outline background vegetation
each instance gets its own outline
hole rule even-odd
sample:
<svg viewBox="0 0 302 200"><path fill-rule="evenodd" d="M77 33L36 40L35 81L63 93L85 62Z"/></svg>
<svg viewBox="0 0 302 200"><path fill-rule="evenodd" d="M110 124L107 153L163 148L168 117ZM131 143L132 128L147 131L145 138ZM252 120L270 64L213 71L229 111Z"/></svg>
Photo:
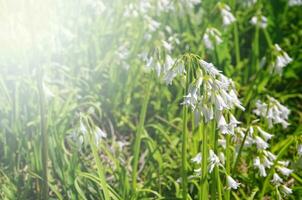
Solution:
<svg viewBox="0 0 302 200"><path fill-rule="evenodd" d="M219 2L229 5L236 21L227 26L223 24L218 1L206 0L170 0L131 1L118 0L106 1L80 0L10 1L2 0L0 16L0 172L0 199L126 199L216 199L220 196L211 189L208 197L201 197L200 178L195 171L198 167L191 161L202 148L202 135L195 126L196 120L188 108L187 131L187 146L183 147L183 100L186 85L183 76L176 77L171 85L166 85L163 76L158 77L152 66L147 67L146 58L153 56L162 66L168 54L174 59L191 58L195 55L213 64L225 75L233 80L245 111L235 110L234 115L242 122L241 126L248 129L258 117L253 113L257 100L267 101L267 95L273 97L291 110L288 121L290 125L285 129L278 125L269 130L266 120L260 117L259 125L273 135L269 149L280 159L290 161L289 168L294 170L284 184L292 189L292 194L286 196L278 194L267 177L261 177L252 162L258 149L255 145L251 148L243 146L241 158L236 161L240 145L235 143L230 149L228 161L234 168L229 174L242 185L236 190L228 190L225 175L220 174L221 197L225 199L276 199L281 198L302 199L302 159L298 149L302 142L302 80L302 20L301 5L290 6L288 0L248 1L227 0ZM293 59L280 74L271 71L275 42ZM213 27L220 31L222 42L211 49L206 48L204 36L208 27ZM263 29L251 24L251 17L260 15L267 16L267 27ZM183 188L183 161L186 165L187 189ZM207 178L210 186L215 179L209 174ZM274 168L266 171L272 175ZM183 148L187 154L184 160ZM218 132L214 127L213 132Z"/></svg>

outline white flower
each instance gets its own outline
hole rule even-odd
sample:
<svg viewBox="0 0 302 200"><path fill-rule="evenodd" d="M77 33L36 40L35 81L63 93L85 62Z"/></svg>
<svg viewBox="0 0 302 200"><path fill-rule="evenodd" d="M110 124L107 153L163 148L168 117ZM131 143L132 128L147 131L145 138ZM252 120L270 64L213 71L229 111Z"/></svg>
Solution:
<svg viewBox="0 0 302 200"><path fill-rule="evenodd" d="M173 70L169 70L166 74L164 80L165 78L165 81L167 85L171 85L173 80L178 74Z"/></svg>
<svg viewBox="0 0 302 200"><path fill-rule="evenodd" d="M264 150L263 152L265 156L266 156L272 161L276 160L276 155L275 155L269 151Z"/></svg>
<svg viewBox="0 0 302 200"><path fill-rule="evenodd" d="M271 168L269 167L274 166L272 165L275 163L271 162L275 160L270 160L268 157L264 156L263 157L263 165L268 168Z"/></svg>
<svg viewBox="0 0 302 200"><path fill-rule="evenodd" d="M255 114L264 118L267 119L269 127L270 128L274 127L273 126L273 124L280 124L285 128L290 124L287 122L290 111L287 107L283 106L280 102L273 98L274 97L267 96L268 100L268 103L260 102L262 101L257 100L256 105L256 109L252 110Z"/></svg>
<svg viewBox="0 0 302 200"><path fill-rule="evenodd" d="M209 150L209 159L208 157L209 165L209 173L213 173L212 172L215 166L217 166L221 165L220 162L219 158L218 157L214 152L213 150Z"/></svg>
<svg viewBox="0 0 302 200"><path fill-rule="evenodd" d="M158 14L161 12L169 12L173 10L174 10L174 6L171 2L170 0L160 0L156 1L157 3L157 8Z"/></svg>
<svg viewBox="0 0 302 200"><path fill-rule="evenodd" d="M195 157L191 159L191 161L197 164L200 164L202 160L202 156L201 153L198 153Z"/></svg>
<svg viewBox="0 0 302 200"><path fill-rule="evenodd" d="M292 189L291 189L284 185L281 185L280 190L281 188L281 193L282 191L284 195L288 195L292 194Z"/></svg>
<svg viewBox="0 0 302 200"><path fill-rule="evenodd" d="M97 136L97 138L106 138L107 136L107 134L102 130L98 127L95 128L95 133Z"/></svg>
<svg viewBox="0 0 302 200"><path fill-rule="evenodd" d="M277 56L274 64L275 71L280 74L281 74L283 68L287 66L287 65L293 61L293 59L289 57L287 53L281 49L281 47L277 44L274 45Z"/></svg>
<svg viewBox="0 0 302 200"><path fill-rule="evenodd" d="M236 182L231 176L227 175L226 180L227 178L227 185L229 189L237 189L239 187L240 183Z"/></svg>
<svg viewBox="0 0 302 200"><path fill-rule="evenodd" d="M219 152L219 155L218 156L220 160L223 165L225 164L225 156L223 152Z"/></svg>
<svg viewBox="0 0 302 200"><path fill-rule="evenodd" d="M249 147L253 145L255 143L253 138L249 136L247 136L244 144L245 147Z"/></svg>
<svg viewBox="0 0 302 200"><path fill-rule="evenodd" d="M265 141L271 140L270 139L274 136L270 134L263 130L259 127L257 125L257 128L259 132L262 137L262 139L263 137Z"/></svg>
<svg viewBox="0 0 302 200"><path fill-rule="evenodd" d="M277 168L280 173L285 176L288 176L294 171L292 170L282 166L278 166Z"/></svg>
<svg viewBox="0 0 302 200"><path fill-rule="evenodd" d="M249 7L253 5L258 1L256 0L245 0L244 5L248 7Z"/></svg>
<svg viewBox="0 0 302 200"><path fill-rule="evenodd" d="M165 74L165 75L164 79L167 85L173 84L172 83L173 79L177 76L182 74L185 73L185 67L183 63L177 63L177 65L172 68L169 69ZM172 64L173 66L173 63Z"/></svg>
<svg viewBox="0 0 302 200"><path fill-rule="evenodd" d="M189 90L187 95L185 96L184 97L184 102L181 103L181 105L191 106L193 110L194 110L198 101L197 102L198 98L197 91L198 93L198 88L197 88L193 85L192 84L190 85L188 90Z"/></svg>
<svg viewBox="0 0 302 200"><path fill-rule="evenodd" d="M173 48L172 44L164 40L162 40L163 47L169 52L171 52Z"/></svg>
<svg viewBox="0 0 302 200"><path fill-rule="evenodd" d="M278 164L281 165L285 166L286 168L288 166L290 162L288 161L278 161Z"/></svg>
<svg viewBox="0 0 302 200"><path fill-rule="evenodd" d="M235 118L233 114L230 113L230 124L234 126L235 127L239 124L241 124L241 122L240 122Z"/></svg>
<svg viewBox="0 0 302 200"><path fill-rule="evenodd" d="M219 95L221 94L213 94L211 97L213 102L215 103L215 106L217 110L222 111L224 109L229 107L227 105L221 96Z"/></svg>
<svg viewBox="0 0 302 200"><path fill-rule="evenodd" d="M249 128L249 132L251 136L254 132L254 129L251 125Z"/></svg>
<svg viewBox="0 0 302 200"><path fill-rule="evenodd" d="M220 71L211 63L209 63L203 60L199 60L200 66L204 68L206 72L210 74L211 76L215 76L219 74L220 73L222 72Z"/></svg>
<svg viewBox="0 0 302 200"><path fill-rule="evenodd" d="M258 149L267 149L269 146L269 144L264 141L261 137L257 136L255 138L255 142L257 146Z"/></svg>
<svg viewBox="0 0 302 200"><path fill-rule="evenodd" d="M84 124L82 120L80 120L80 131L82 134L86 134L88 132L87 129Z"/></svg>
<svg viewBox="0 0 302 200"><path fill-rule="evenodd" d="M172 57L168 54L166 56L164 67L164 73L165 73L170 69L171 69L174 63L174 61Z"/></svg>
<svg viewBox="0 0 302 200"><path fill-rule="evenodd" d="M135 5L131 3L125 8L124 7L125 12L124 10L123 16L126 17L137 17L139 14L137 9Z"/></svg>
<svg viewBox="0 0 302 200"><path fill-rule="evenodd" d="M274 185L278 185L283 182L283 179L276 173L273 174L273 179L271 181Z"/></svg>
<svg viewBox="0 0 302 200"><path fill-rule="evenodd" d="M221 15L223 19L223 25L227 26L228 25L234 22L235 20L236 22L236 20L234 16L231 12L231 10L229 6L225 4L221 3L219 3L219 4Z"/></svg>
<svg viewBox="0 0 302 200"><path fill-rule="evenodd" d="M298 144L298 148L297 152L300 157L302 156L302 144L300 144L299 146Z"/></svg>
<svg viewBox="0 0 302 200"><path fill-rule="evenodd" d="M256 103L256 109L253 110L253 114L254 113L259 116L267 115L266 114L267 110L267 104L263 102L262 102L259 100L257 100Z"/></svg>
<svg viewBox="0 0 302 200"><path fill-rule="evenodd" d="M255 158L253 164L255 168L256 166L259 170L260 174L260 176L265 177L267 176L266 172L265 167L263 164L262 165L259 157L257 157Z"/></svg>
<svg viewBox="0 0 302 200"><path fill-rule="evenodd" d="M233 89L231 90L230 90L229 94L232 99L232 103L237 107L243 111L246 109L241 105L241 103L238 98L237 95Z"/></svg>
<svg viewBox="0 0 302 200"><path fill-rule="evenodd" d="M267 18L264 16L253 16L250 21L251 24L255 26L259 26L260 28L265 29L267 26Z"/></svg>
<svg viewBox="0 0 302 200"><path fill-rule="evenodd" d="M200 107L201 111L205 119L205 123L206 123L213 119L214 114L213 111L213 107L211 106L208 107L206 104L204 105L203 106L201 102Z"/></svg>
<svg viewBox="0 0 302 200"><path fill-rule="evenodd" d="M301 6L302 4L302 0L289 0L288 5L291 6Z"/></svg>
<svg viewBox="0 0 302 200"><path fill-rule="evenodd" d="M159 28L161 24L159 24L161 23L153 19L147 15L144 15L144 18L146 21L148 29L150 32L156 32Z"/></svg>
<svg viewBox="0 0 302 200"><path fill-rule="evenodd" d="M218 121L218 127L222 134L226 134L230 133L229 129L228 128L228 124L227 124L225 119L223 115L221 114Z"/></svg>
<svg viewBox="0 0 302 200"><path fill-rule="evenodd" d="M217 29L213 28L207 28L203 37L203 40L205 44L205 46L207 49L211 49L212 50L214 48L214 44L215 44L218 45L221 43L222 43L221 34ZM213 45L213 41L214 43Z"/></svg>
<svg viewBox="0 0 302 200"><path fill-rule="evenodd" d="M98 147L99 142L102 138L106 138L107 136L107 134L102 130L98 127L95 127L94 138L95 136L95 142Z"/></svg>

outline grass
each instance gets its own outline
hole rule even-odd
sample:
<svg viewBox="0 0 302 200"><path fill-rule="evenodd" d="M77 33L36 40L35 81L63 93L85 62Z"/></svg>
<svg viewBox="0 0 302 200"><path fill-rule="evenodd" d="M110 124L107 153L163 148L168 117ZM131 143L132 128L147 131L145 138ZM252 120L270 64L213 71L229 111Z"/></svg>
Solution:
<svg viewBox="0 0 302 200"><path fill-rule="evenodd" d="M0 21L3 30L0 34L0 136L0 199L8 200L21 199L102 199L106 200L165 199L226 199L299 199L302 195L302 157L298 150L302 142L301 70L302 24L301 5L289 6L288 0L262 1L249 5L242 1L196 1L149 1L138 2L117 0L109 1L58 0L41 2L13 1L0 1L1 8ZM282 72L277 74L276 61L286 52L292 61L283 65ZM223 25L222 7L233 14L236 20L228 25ZM246 110L241 110L239 105L225 106L236 100L225 100L231 89ZM268 19L266 28L260 27L262 20L252 25L251 20L253 16L264 16ZM206 37L208 28L215 28L219 35ZM266 140L259 128L274 136ZM276 184L272 181L277 173L283 181ZM255 110L260 104L266 106L259 115ZM294 171L286 175L279 168L284 167ZM198 161L194 159L199 152L202 158ZM284 187L290 188L291 193L284 192ZM232 122L232 115L240 122ZM260 164L255 164L256 157L260 159ZM285 107L290 110L288 118ZM261 165L267 176L263 176ZM233 184L227 177L233 177ZM215 68L209 68L211 62ZM275 44L279 45L282 51L277 48Z"/></svg>

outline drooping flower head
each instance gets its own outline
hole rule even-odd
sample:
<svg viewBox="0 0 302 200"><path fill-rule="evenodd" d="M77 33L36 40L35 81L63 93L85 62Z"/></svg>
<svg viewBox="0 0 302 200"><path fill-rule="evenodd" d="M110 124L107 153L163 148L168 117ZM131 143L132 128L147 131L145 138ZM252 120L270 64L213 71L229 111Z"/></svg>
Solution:
<svg viewBox="0 0 302 200"><path fill-rule="evenodd" d="M233 81L222 74L212 63L208 63L203 60L199 60L200 68L196 71L196 76L189 86L187 95L184 98L183 105L191 107L193 111L196 109L201 115L206 123L214 119L215 119L218 125L219 130L224 134L234 134L234 130L240 122L233 116L230 110L237 107L244 110L236 94L234 85ZM228 115L228 119L231 119L227 122L225 118L226 113Z"/></svg>
<svg viewBox="0 0 302 200"><path fill-rule="evenodd" d="M214 47L215 44L218 45L222 43L221 34L217 29L213 28L207 28L204 34L203 39L204 44L206 48L211 50L215 48Z"/></svg>
<svg viewBox="0 0 302 200"><path fill-rule="evenodd" d="M219 2L218 5L218 9L219 7L220 11L223 21L223 25L226 26L230 25L231 24L236 21L236 19L232 13L231 12L231 8L226 4Z"/></svg>
<svg viewBox="0 0 302 200"><path fill-rule="evenodd" d="M290 110L274 98L269 96L267 96L268 102L266 103L259 100L257 100L256 105L256 109L253 110L254 113L258 116L262 117L268 121L269 128L273 128L273 124L280 124L284 127L282 128L287 128L287 127L289 124L287 120L290 113Z"/></svg>
<svg viewBox="0 0 302 200"><path fill-rule="evenodd" d="M294 60L293 59L289 57L289 56L286 52L282 50L280 46L277 44L275 44L274 49L276 56L276 58L273 64L274 70L276 73L281 74L284 67L285 67L290 63Z"/></svg>
<svg viewBox="0 0 302 200"><path fill-rule="evenodd" d="M267 26L267 18L265 16L259 15L257 16L253 16L250 21L251 24L255 26L259 26L260 28L265 29Z"/></svg>
<svg viewBox="0 0 302 200"><path fill-rule="evenodd" d="M227 181L227 185L229 189L237 189L239 187L240 183L236 182L231 176L227 175L226 179Z"/></svg>

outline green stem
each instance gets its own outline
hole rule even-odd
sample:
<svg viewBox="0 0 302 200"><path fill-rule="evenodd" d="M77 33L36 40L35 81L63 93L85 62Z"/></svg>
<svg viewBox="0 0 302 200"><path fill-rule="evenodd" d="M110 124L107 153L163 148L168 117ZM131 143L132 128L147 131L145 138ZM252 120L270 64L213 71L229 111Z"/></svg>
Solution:
<svg viewBox="0 0 302 200"><path fill-rule="evenodd" d="M146 90L147 90L144 97L142 107L140 112L139 121L135 137L134 148L133 150L134 154L132 170L132 191L134 195L136 193L137 181L137 177L138 163L140 150L142 133L143 133L144 129L145 117L146 117L147 107L149 100L152 87L152 85L150 82L149 84Z"/></svg>
<svg viewBox="0 0 302 200"><path fill-rule="evenodd" d="M254 69L252 70L252 74L253 73L259 70L259 26L256 26L255 35L253 46L253 51L254 49L253 56L253 65Z"/></svg>
<svg viewBox="0 0 302 200"><path fill-rule="evenodd" d="M273 47L273 43L269 35L267 30L265 29L263 29L264 34L269 47L271 47L269 48Z"/></svg>
<svg viewBox="0 0 302 200"><path fill-rule="evenodd" d="M188 194L187 187L187 133L187 107L186 105L183 109L183 126L182 143L182 177L183 195L183 199L186 200L187 198L187 192Z"/></svg>
<svg viewBox="0 0 302 200"><path fill-rule="evenodd" d="M233 28L234 33L235 47L235 51L236 65L238 66L240 63L240 54L239 43L238 28L237 22L235 22L234 25L234 30Z"/></svg>
<svg viewBox="0 0 302 200"><path fill-rule="evenodd" d="M182 144L182 166L181 170L182 178L182 196L183 200L186 200L188 196L188 191L187 168L187 153L188 133L187 125L188 121L188 108L189 107L185 106L183 108L183 125ZM190 56L189 56L185 58L188 63L188 67L187 71L188 71L186 79L186 83L184 91L184 95L187 95L188 89L191 79L192 73L191 75L192 69L192 62Z"/></svg>
<svg viewBox="0 0 302 200"><path fill-rule="evenodd" d="M235 170L237 166L240 159L240 158L242 151L242 150L244 146L244 144L246 140L247 136L249 132L250 131L246 131L246 132L243 139L241 145L240 143L240 147L238 153L238 154L234 163L232 167L232 173L234 173L237 171ZM250 114L247 121L247 127L249 127L249 122Z"/></svg>
<svg viewBox="0 0 302 200"><path fill-rule="evenodd" d="M255 28L255 33L252 45L252 61L251 66L246 68L245 73L245 83L247 83L250 75L253 73L257 72L259 69L259 27L257 24Z"/></svg>
<svg viewBox="0 0 302 200"><path fill-rule="evenodd" d="M45 109L45 95L43 89L43 74L41 66L40 68L39 66L37 76L38 74L38 90L39 94L40 114L40 124L41 134L41 138L42 150L41 148L42 154L42 173L41 198L47 200L48 198L48 171L47 167L48 157L48 134L46 128Z"/></svg>
<svg viewBox="0 0 302 200"><path fill-rule="evenodd" d="M202 148L202 166L201 173L202 171L201 184L201 189L202 199L204 200L208 199L208 193L207 184L208 186L207 179L207 174L208 174L207 170L207 166L208 150L208 141L207 134L208 134L206 130L208 130L208 126L205 126L203 131Z"/></svg>
<svg viewBox="0 0 302 200"><path fill-rule="evenodd" d="M230 148L230 135L227 135L226 138L226 173L229 174L230 174L230 169L231 157L230 153L231 155ZM226 190L225 195L225 199L228 200L230 199L230 190Z"/></svg>
<svg viewBox="0 0 302 200"><path fill-rule="evenodd" d="M213 172L211 174L211 180L212 178L211 185L211 198L212 200L216 200L217 199L216 195L217 187L217 173L219 173L217 166L215 166ZM217 133L218 133L215 129L215 123L213 120L211 123L211 132L212 138L211 136L212 141L211 142L213 146L213 150L216 155L217 155L218 140L218 136Z"/></svg>

